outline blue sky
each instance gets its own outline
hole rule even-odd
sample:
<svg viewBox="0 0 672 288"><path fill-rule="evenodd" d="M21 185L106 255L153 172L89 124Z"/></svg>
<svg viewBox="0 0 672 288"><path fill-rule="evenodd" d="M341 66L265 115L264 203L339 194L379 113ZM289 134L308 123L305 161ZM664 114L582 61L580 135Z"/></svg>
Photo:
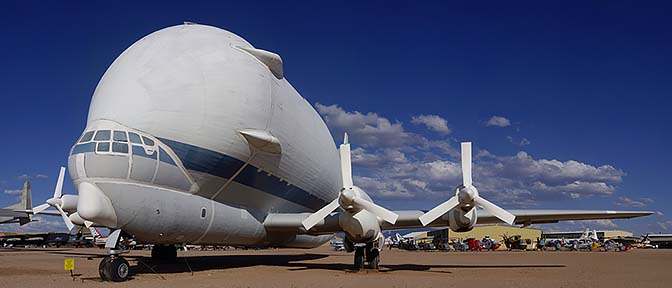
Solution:
<svg viewBox="0 0 672 288"><path fill-rule="evenodd" d="M666 182L671 174L670 137L672 80L672 6L662 2L580 1L555 3L486 1L467 3L443 3L449 1L397 1L312 3L294 2L218 1L214 4L164 1L153 3L94 1L65 4L59 2L3 1L0 5L2 46L0 119L3 124L0 175L0 206L15 202L13 191L21 187L22 179L31 178L35 203L50 197L60 165L65 165L67 152L84 127L90 98L105 69L127 46L155 30L189 21L216 26L239 34L257 47L279 53L284 61L286 78L313 104L317 103L339 142L344 129L356 130L352 140L359 148L354 170L364 187L381 189L370 193L390 208L428 209L449 197L455 184L454 153L460 141L471 140L482 157L475 160L475 179L483 194L509 208L641 209L660 212L656 215L634 220L594 223L570 223L551 228L571 229L583 226L626 229L638 232L672 232L671 194ZM508 119L500 119L499 126L487 125L494 115ZM73 193L72 183L67 183L64 190ZM391 184L385 188L374 184L381 181ZM365 140L380 136L376 143Z"/></svg>

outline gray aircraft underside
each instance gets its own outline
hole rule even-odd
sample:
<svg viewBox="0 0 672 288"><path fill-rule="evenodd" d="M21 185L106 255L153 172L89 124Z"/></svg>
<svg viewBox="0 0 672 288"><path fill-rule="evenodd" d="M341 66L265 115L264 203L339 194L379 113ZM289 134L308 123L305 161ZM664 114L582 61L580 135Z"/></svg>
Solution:
<svg viewBox="0 0 672 288"><path fill-rule="evenodd" d="M350 172L349 143L342 144L340 157L329 130L317 112L285 79L280 57L276 54L256 48L235 34L210 26L186 24L160 30L137 41L113 62L101 79L93 95L85 129L69 153L68 170L78 192L76 199L55 194L55 200L76 224L90 223L124 231L134 236L138 242L165 244L175 243L299 247L316 247L328 241L334 233L343 232L354 242L370 242L380 238L380 230L426 227L449 227L457 229L470 229L476 224L500 223L500 219L509 219L501 211L486 205L486 211L465 212L469 207L453 201L449 214L433 209L439 218L427 217L421 221L424 211L388 211L374 204L364 191L346 183ZM626 218L647 215L651 212L627 211L509 210L514 224L528 225L569 220ZM475 201L487 201L479 197L475 189L463 192ZM306 221L316 210L327 217L315 217Z"/></svg>

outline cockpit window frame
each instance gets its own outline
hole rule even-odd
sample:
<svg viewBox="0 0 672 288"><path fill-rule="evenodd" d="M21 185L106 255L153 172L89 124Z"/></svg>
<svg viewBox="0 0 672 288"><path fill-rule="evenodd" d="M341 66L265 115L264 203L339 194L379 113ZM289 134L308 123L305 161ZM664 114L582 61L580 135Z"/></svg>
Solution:
<svg viewBox="0 0 672 288"><path fill-rule="evenodd" d="M95 141L109 141L111 138L112 130L106 129L108 130L100 130L96 131L95 135L93 139Z"/></svg>
<svg viewBox="0 0 672 288"><path fill-rule="evenodd" d="M88 142L92 140L95 133L95 131L87 131L81 136L79 141L77 142L80 143L84 143Z"/></svg>
<svg viewBox="0 0 672 288"><path fill-rule="evenodd" d="M150 139L150 138L145 136L141 136L143 141L144 145L154 147L156 143L155 142L154 140Z"/></svg>
<svg viewBox="0 0 672 288"><path fill-rule="evenodd" d="M134 144L143 144L142 141L141 137L139 134L132 132L129 131L128 133L129 139L130 142Z"/></svg>
<svg viewBox="0 0 672 288"><path fill-rule="evenodd" d="M118 130L114 130L113 135L113 141L118 142L124 142L124 143L128 142L128 137L126 131Z"/></svg>

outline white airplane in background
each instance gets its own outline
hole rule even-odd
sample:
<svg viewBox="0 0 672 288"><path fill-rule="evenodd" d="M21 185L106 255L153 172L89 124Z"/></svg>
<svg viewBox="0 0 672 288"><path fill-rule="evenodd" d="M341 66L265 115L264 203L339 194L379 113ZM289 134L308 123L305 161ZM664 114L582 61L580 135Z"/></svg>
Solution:
<svg viewBox="0 0 672 288"><path fill-rule="evenodd" d="M79 195L61 195L62 177L58 181L55 197L34 209L36 214L51 206L57 207L70 229L72 224L109 227L112 231L105 244L111 252L100 264L101 277L106 280L123 281L128 277L128 263L122 256L125 239L154 244L152 258L168 260L176 258L175 244L294 247L307 248L317 247L330 240L335 233L345 232L344 245L349 252L354 251L354 266L377 269L383 242L381 230L427 227L449 227L456 231L468 231L478 224L503 222L514 224L552 223L564 220L629 218L651 214L650 212L620 211L503 210L480 196L471 179L471 143L462 143L463 185L459 186L454 197L426 213L420 210L390 211L375 204L365 191L354 185L351 171L350 148L347 135L339 151L335 149L333 138L321 117L284 77L282 60L279 55L256 48L237 35L215 27L187 23L155 32L137 41L113 62L101 79L93 95L85 129L69 153L68 170Z"/></svg>

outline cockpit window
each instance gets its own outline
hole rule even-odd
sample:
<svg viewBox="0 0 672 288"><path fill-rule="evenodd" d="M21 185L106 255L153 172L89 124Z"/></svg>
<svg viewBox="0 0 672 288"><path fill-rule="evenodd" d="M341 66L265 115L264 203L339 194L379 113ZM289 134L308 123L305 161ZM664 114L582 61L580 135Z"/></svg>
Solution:
<svg viewBox="0 0 672 288"><path fill-rule="evenodd" d="M154 146L155 144L156 143L152 140L144 136L142 136L142 138L144 142L144 144L150 146Z"/></svg>
<svg viewBox="0 0 672 288"><path fill-rule="evenodd" d="M128 153L128 144L126 143L122 143L114 142L112 145L112 151L115 152L120 153L124 153L124 154Z"/></svg>
<svg viewBox="0 0 672 288"><path fill-rule="evenodd" d="M98 144L97 142L97 147L96 151L99 152L109 152L110 148L110 143L108 142L99 142ZM99 132L101 132L100 130ZM109 137L109 134L108 135Z"/></svg>
<svg viewBox="0 0 672 288"><path fill-rule="evenodd" d="M172 158L169 155L164 149L160 147L160 152L159 157L160 161L173 165L176 165Z"/></svg>
<svg viewBox="0 0 672 288"><path fill-rule="evenodd" d="M129 132L129 137L131 142L135 144L142 144L140 136L138 134L131 132Z"/></svg>
<svg viewBox="0 0 672 288"><path fill-rule="evenodd" d="M114 131L113 138L114 141L123 142L127 142L128 140L125 131Z"/></svg>
<svg viewBox="0 0 672 288"><path fill-rule="evenodd" d="M94 140L99 141L110 140L110 136L111 132L110 130L98 130L96 134ZM108 145L108 150L109 148L109 143Z"/></svg>
<svg viewBox="0 0 672 288"><path fill-rule="evenodd" d="M80 139L79 143L82 143L90 141L92 139L94 132L95 131L90 131L83 134L83 135Z"/></svg>

